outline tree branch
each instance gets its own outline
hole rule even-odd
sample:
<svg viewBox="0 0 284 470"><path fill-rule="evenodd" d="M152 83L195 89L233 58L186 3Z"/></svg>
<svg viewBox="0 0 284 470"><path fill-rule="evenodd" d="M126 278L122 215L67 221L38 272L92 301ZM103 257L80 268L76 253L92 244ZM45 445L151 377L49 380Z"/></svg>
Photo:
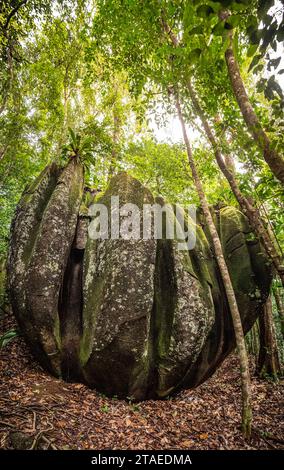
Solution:
<svg viewBox="0 0 284 470"><path fill-rule="evenodd" d="M3 27L3 30L6 31L7 31L10 22L13 17L14 16L15 16L19 9L29 1L27 0L21 0L18 5L12 10L8 16L6 21Z"/></svg>

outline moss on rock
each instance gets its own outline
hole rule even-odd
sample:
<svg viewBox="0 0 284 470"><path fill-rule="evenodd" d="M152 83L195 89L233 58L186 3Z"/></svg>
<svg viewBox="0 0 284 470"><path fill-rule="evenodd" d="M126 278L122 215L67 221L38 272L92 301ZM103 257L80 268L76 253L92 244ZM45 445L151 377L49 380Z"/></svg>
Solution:
<svg viewBox="0 0 284 470"><path fill-rule="evenodd" d="M35 355L44 367L67 380L79 380L111 396L130 397L135 400L164 397L182 388L193 387L204 381L212 374L235 345L233 327L223 284L212 246L211 238L203 219L202 212L198 211L197 225L190 218L186 219L183 231L196 231L196 244L192 247L180 251L182 228L179 224L182 208L168 205L160 198L155 202L152 195L140 182L123 172L113 177L104 195L96 199L96 203L104 205L108 210L107 238L94 239L87 236L90 220L87 211L89 204L83 194L83 171L81 166L72 162L62 171L55 165L48 166L24 194L17 208L11 231L11 241L8 268L12 307L23 332ZM246 218L237 208L223 206L211 209L234 286L245 332L250 328L259 314L268 294L271 278L271 268L251 230ZM140 239L110 237L111 221L118 213L111 213L112 197L119 197L119 208L124 207L125 211L120 222L125 221L131 213L134 203L142 213L143 205L161 204L177 228L172 240L167 235L167 225L164 217L160 240L153 239L153 212L150 217L151 227L149 239L142 239L142 217L140 221ZM122 224L126 234L129 227Z"/></svg>
<svg viewBox="0 0 284 470"><path fill-rule="evenodd" d="M154 270L156 247L155 240L127 240L117 239L95 240L88 239L86 248L84 264L84 297L83 320L83 335L81 343L81 358L84 376L86 381L103 390L110 395L126 396L140 398L145 394L148 380L148 348L150 329L150 321L153 304L154 280ZM142 211L144 203L153 204L153 198L149 191L137 181L125 173L121 173L113 178L107 191L97 202L106 206L110 210L112 196L118 196L120 205L133 203ZM109 223L109 232L111 227Z"/></svg>
<svg viewBox="0 0 284 470"><path fill-rule="evenodd" d="M9 274L12 306L23 331L26 337L43 365L57 375L60 375L60 332L58 313L58 298L63 275L76 227L78 211L82 195L83 179L82 167L72 162L62 171L54 164L46 168L35 182L24 194L17 209L16 215L12 225L11 248L9 258Z"/></svg>

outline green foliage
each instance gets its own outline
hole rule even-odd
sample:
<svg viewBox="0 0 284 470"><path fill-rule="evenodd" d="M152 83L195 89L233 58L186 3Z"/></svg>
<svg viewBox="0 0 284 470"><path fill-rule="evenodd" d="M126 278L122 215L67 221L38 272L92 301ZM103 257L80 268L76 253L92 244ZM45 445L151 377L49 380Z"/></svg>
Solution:
<svg viewBox="0 0 284 470"><path fill-rule="evenodd" d="M101 410L102 412L107 413L111 410L110 409L108 405L103 405L102 407L101 405Z"/></svg>
<svg viewBox="0 0 284 470"><path fill-rule="evenodd" d="M12 329L8 331L0 337L0 349L4 348L9 342L13 340L17 337L19 336L19 334L18 330Z"/></svg>
<svg viewBox="0 0 284 470"><path fill-rule="evenodd" d="M62 146L62 155L63 161L73 160L77 163L80 163L84 166L88 166L88 164L93 163L93 153L94 143L91 137L87 136L82 136L81 134L77 134L70 128L68 128L70 139L69 144Z"/></svg>

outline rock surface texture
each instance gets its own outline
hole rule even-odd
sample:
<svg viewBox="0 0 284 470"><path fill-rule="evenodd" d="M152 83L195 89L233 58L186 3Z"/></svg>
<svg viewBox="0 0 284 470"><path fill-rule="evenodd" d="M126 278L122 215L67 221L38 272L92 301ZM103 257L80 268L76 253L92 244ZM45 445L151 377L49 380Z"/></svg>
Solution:
<svg viewBox="0 0 284 470"><path fill-rule="evenodd" d="M183 388L195 387L210 377L235 346L233 328L224 288L212 250L210 236L199 213L196 226L190 218L186 220L185 229L196 228L196 242L193 249L179 250L179 239L167 239L163 229L161 239L122 239L111 237L95 240L88 236L89 219L83 196L83 168L71 161L66 168L60 169L54 164L46 168L29 189L24 192L12 223L8 271L10 295L13 311L28 344L42 366L55 375L69 381L81 381L110 396L127 397L136 400L165 397ZM271 280L270 267L243 214L232 206L212 210L235 289L244 329L248 331L260 313L268 294ZM119 196L119 205L135 204L142 213L144 204L165 203L160 199L156 202L151 193L135 179L125 173L120 173L112 179L106 192L95 201L108 209L108 236L112 228L111 221L119 215L111 210L112 198ZM179 209L167 205L167 215L178 224L176 216ZM124 206L126 213L131 213L131 206Z"/></svg>

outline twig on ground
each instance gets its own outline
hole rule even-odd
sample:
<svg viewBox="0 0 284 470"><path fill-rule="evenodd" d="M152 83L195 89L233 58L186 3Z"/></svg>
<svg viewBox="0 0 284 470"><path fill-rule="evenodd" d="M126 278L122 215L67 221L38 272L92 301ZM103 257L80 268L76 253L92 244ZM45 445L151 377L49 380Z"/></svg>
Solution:
<svg viewBox="0 0 284 470"><path fill-rule="evenodd" d="M43 437L43 434L48 432L54 429L53 426L50 426L49 428L41 430L37 433L29 450L34 450L42 437Z"/></svg>

